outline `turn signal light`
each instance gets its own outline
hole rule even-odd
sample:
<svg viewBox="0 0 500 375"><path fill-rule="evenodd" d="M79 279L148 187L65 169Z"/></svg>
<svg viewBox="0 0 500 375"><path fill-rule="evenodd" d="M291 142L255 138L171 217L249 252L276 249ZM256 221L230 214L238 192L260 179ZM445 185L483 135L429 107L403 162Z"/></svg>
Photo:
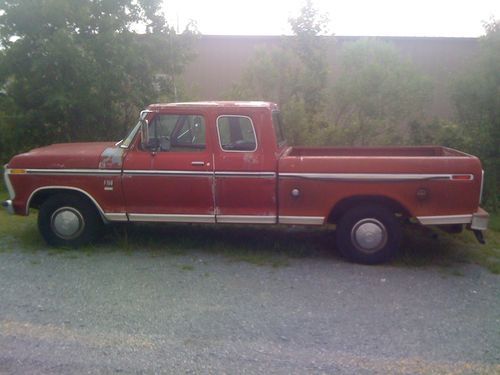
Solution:
<svg viewBox="0 0 500 375"><path fill-rule="evenodd" d="M472 180L473 178L473 176L471 175L452 175L452 180Z"/></svg>
<svg viewBox="0 0 500 375"><path fill-rule="evenodd" d="M26 170L24 169L10 169L9 173L12 174L25 174L26 172Z"/></svg>

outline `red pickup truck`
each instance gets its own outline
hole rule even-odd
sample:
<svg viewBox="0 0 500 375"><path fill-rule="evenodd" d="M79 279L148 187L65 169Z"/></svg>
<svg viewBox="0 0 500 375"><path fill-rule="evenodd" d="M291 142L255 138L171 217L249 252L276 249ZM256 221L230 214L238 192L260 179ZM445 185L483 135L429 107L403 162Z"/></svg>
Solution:
<svg viewBox="0 0 500 375"><path fill-rule="evenodd" d="M483 174L480 162L476 157L446 147L387 147L311 148L286 146L277 104L263 102L195 102L151 105L141 113L140 120L125 139L117 143L84 143L56 144L35 149L13 157L5 167L5 181L11 197L2 204L13 214L28 215L30 207L39 209L38 223L41 234L50 245L77 246L94 239L102 222L168 222L315 225L336 224L337 247L343 255L357 262L378 263L389 259L399 249L402 222L409 219L424 225L468 226L482 240L481 231L487 228L488 214L480 208Z"/></svg>

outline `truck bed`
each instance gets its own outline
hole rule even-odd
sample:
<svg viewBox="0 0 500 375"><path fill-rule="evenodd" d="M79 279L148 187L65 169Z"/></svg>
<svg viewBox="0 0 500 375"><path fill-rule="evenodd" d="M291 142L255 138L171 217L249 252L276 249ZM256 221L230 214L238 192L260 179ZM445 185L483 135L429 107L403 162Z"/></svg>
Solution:
<svg viewBox="0 0 500 375"><path fill-rule="evenodd" d="M358 156L363 157L367 157L371 156L378 157L437 157L441 156L448 157L467 157L468 155L462 152L449 148L438 146L408 146L406 147L324 147L320 148L296 147L292 147L286 152L286 156L298 157L345 156L354 157Z"/></svg>

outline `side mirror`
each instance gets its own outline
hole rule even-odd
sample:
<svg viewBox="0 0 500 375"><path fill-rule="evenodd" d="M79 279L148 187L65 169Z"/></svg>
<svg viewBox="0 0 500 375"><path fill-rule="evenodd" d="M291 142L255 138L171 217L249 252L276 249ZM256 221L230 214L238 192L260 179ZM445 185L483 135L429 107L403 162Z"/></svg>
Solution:
<svg viewBox="0 0 500 375"><path fill-rule="evenodd" d="M141 138L141 147L144 151L145 150L149 148L149 125L147 120L143 119L140 120L141 124L140 130Z"/></svg>

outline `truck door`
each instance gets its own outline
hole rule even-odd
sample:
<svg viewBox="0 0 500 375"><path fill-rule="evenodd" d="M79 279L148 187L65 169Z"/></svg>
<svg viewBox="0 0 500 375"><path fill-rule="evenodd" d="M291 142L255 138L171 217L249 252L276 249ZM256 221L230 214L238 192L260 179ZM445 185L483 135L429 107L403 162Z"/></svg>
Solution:
<svg viewBox="0 0 500 375"><path fill-rule="evenodd" d="M232 114L221 114L216 118L217 144L214 148L215 174L215 191L216 221L220 223L265 223L269 224L276 223L277 218L275 158L266 160L262 144L259 140L259 129L255 125L255 121L260 121L262 116L256 115L252 117Z"/></svg>
<svg viewBox="0 0 500 375"><path fill-rule="evenodd" d="M215 222L213 191L213 169L212 154L206 136L206 124L205 117L201 115L185 114L164 114L158 113L150 120L147 135L148 140L146 148L139 144L127 153L124 161L123 180L123 188L125 196L127 211L130 221L203 222Z"/></svg>

